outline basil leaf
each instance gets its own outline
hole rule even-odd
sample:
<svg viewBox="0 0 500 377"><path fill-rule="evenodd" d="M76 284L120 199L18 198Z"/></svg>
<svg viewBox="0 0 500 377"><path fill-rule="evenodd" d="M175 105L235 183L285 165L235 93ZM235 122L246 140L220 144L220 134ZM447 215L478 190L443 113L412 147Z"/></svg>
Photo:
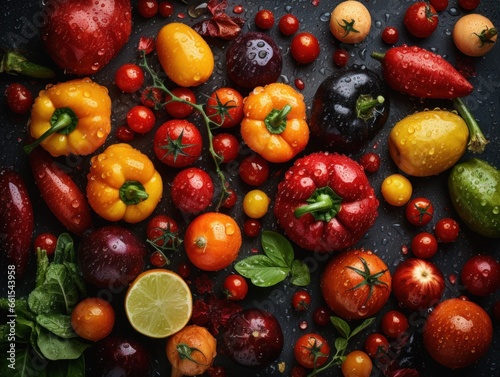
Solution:
<svg viewBox="0 0 500 377"><path fill-rule="evenodd" d="M288 267L280 267L275 265L272 259L265 255L253 255L242 260L236 263L235 266L236 271L243 276L250 279L253 284L260 287L268 287L276 284L284 280L290 271Z"/></svg>
<svg viewBox="0 0 500 377"><path fill-rule="evenodd" d="M350 327L348 323L344 320L338 317L332 316L331 315L330 319L332 323L342 337L347 338L351 337L350 336Z"/></svg>
<svg viewBox="0 0 500 377"><path fill-rule="evenodd" d="M375 318L366 318L361 324L355 328L353 330L350 335L351 337L357 334L372 324L375 320Z"/></svg>
<svg viewBox="0 0 500 377"><path fill-rule="evenodd" d="M342 337L337 337L334 342L335 349L338 351L342 351L346 349L348 345L348 342L346 338Z"/></svg>
<svg viewBox="0 0 500 377"><path fill-rule="evenodd" d="M276 265L280 267L286 267L290 268L292 262L294 258L294 253L293 248L289 241L285 237L278 233L273 231L263 231L261 238L261 242L264 252L269 258L273 260Z"/></svg>
<svg viewBox="0 0 500 377"><path fill-rule="evenodd" d="M56 335L63 338L67 339L72 338L77 336L71 324L71 317L68 315L59 314L55 314L47 315L42 314L37 316L36 320L39 325Z"/></svg>
<svg viewBox="0 0 500 377"><path fill-rule="evenodd" d="M44 357L49 360L58 360L75 359L81 356L85 349L91 345L78 340L79 338L66 339L59 337L42 327L38 327L38 331L37 344Z"/></svg>
<svg viewBox="0 0 500 377"><path fill-rule="evenodd" d="M298 260L293 260L291 267L291 276L290 283L299 286L305 286L309 285L310 281L310 274L308 266L304 263Z"/></svg>

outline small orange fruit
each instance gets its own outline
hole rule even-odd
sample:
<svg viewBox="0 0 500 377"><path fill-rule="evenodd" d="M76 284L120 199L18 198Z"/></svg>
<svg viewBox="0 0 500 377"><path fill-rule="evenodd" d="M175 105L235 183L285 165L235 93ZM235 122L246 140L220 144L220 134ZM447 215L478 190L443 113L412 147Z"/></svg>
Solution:
<svg viewBox="0 0 500 377"><path fill-rule="evenodd" d="M96 341L103 339L110 334L114 326L115 320L115 312L110 303L103 299L94 297L88 297L79 302L72 311L71 318L71 324L75 332L81 337L87 340Z"/></svg>
<svg viewBox="0 0 500 377"><path fill-rule="evenodd" d="M238 255L242 242L241 230L235 220L229 216L218 212L207 212L196 217L187 227L184 238L184 246L188 257L193 264L200 269L206 271L216 271L225 268L235 261Z"/></svg>

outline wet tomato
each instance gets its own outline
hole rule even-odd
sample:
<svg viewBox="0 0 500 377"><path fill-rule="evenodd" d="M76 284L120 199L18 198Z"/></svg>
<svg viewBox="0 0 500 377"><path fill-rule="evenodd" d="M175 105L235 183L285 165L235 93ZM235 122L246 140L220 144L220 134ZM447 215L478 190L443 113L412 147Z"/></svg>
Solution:
<svg viewBox="0 0 500 377"><path fill-rule="evenodd" d="M299 312L305 311L310 307L311 301L311 297L308 291L302 290L298 290L293 294L292 299L292 305L295 310Z"/></svg>
<svg viewBox="0 0 500 377"><path fill-rule="evenodd" d="M141 101L142 105L143 105L150 108L157 108L163 101L164 95L162 91L160 89L152 87L146 87L141 93Z"/></svg>
<svg viewBox="0 0 500 377"><path fill-rule="evenodd" d="M172 181L171 196L174 203L180 210L186 213L197 213L206 209L212 202L214 191L213 181L207 172L198 168L187 168L179 172Z"/></svg>
<svg viewBox="0 0 500 377"><path fill-rule="evenodd" d="M294 355L297 362L306 368L311 368L320 367L326 363L328 359L330 351L330 348L325 338L318 334L310 333L302 336L297 340L294 346Z"/></svg>
<svg viewBox="0 0 500 377"><path fill-rule="evenodd" d="M432 220L434 213L434 208L431 202L428 198L418 197L411 200L407 203L405 214L408 221L412 224L416 226L423 226L427 224Z"/></svg>
<svg viewBox="0 0 500 377"><path fill-rule="evenodd" d="M341 366L342 373L344 377L368 377L371 375L373 364L368 354L364 352L359 350L355 350L347 354Z"/></svg>
<svg viewBox="0 0 500 377"><path fill-rule="evenodd" d="M243 97L240 92L232 88L224 87L216 90L211 94L206 104L206 113L209 118L223 128L228 128L236 126L240 124L243 118Z"/></svg>
<svg viewBox="0 0 500 377"><path fill-rule="evenodd" d="M320 48L318 39L311 33L307 32L301 32L293 37L290 48L291 53L293 58L300 64L307 64L311 63L317 59L320 54Z"/></svg>
<svg viewBox="0 0 500 377"><path fill-rule="evenodd" d="M247 184L253 186L259 186L263 184L268 178L270 173L269 165L267 161L261 156L256 154L252 154L244 158L241 162L239 168L239 175L242 180Z"/></svg>
<svg viewBox="0 0 500 377"><path fill-rule="evenodd" d="M169 1L160 1L159 6L159 12L161 16L166 18L172 16L174 11L174 7L172 3Z"/></svg>
<svg viewBox="0 0 500 377"><path fill-rule="evenodd" d="M47 255L53 255L55 251L57 243L57 238L54 234L46 232L40 234L35 238L34 243L34 247L35 251L38 249L45 250Z"/></svg>
<svg viewBox="0 0 500 377"><path fill-rule="evenodd" d="M234 135L227 133L222 133L214 136L212 140L213 149L217 155L221 157L222 163L227 163L233 161L238 157L239 153L239 141Z"/></svg>
<svg viewBox="0 0 500 377"><path fill-rule="evenodd" d="M434 7L436 11L442 11L446 9L448 5L449 1L450 0L429 0L430 4ZM460 4L460 1L459 2Z"/></svg>
<svg viewBox="0 0 500 377"><path fill-rule="evenodd" d="M155 0L138 0L137 7L138 12L142 17L147 18L151 18L155 16L158 12L158 2Z"/></svg>
<svg viewBox="0 0 500 377"><path fill-rule="evenodd" d="M387 44L392 45L397 43L399 39L399 32L397 28L392 26L388 26L382 31L382 35L381 35L383 42Z"/></svg>
<svg viewBox="0 0 500 377"><path fill-rule="evenodd" d="M179 231L179 227L176 221L172 218L166 215L156 215L148 221L146 229L147 242L151 244L156 248L164 249L173 248L179 245L180 241L178 235Z"/></svg>
<svg viewBox="0 0 500 377"><path fill-rule="evenodd" d="M333 61L336 66L341 67L345 67L347 64L349 60L349 55L347 51L343 49L336 49L333 54Z"/></svg>
<svg viewBox="0 0 500 377"><path fill-rule="evenodd" d="M390 310L383 315L381 322L381 327L383 332L387 337L392 338L397 338L403 335L409 328L409 322L407 316L403 313L397 310Z"/></svg>
<svg viewBox="0 0 500 377"><path fill-rule="evenodd" d="M434 231L435 236L438 242L446 243L450 243L455 241L458 237L460 231L460 227L457 221L451 218L442 218L436 223Z"/></svg>
<svg viewBox="0 0 500 377"><path fill-rule="evenodd" d="M144 134L152 130L155 124L156 119L155 115L152 110L148 107L142 105L138 105L131 108L127 114L127 124L132 131L142 134Z"/></svg>
<svg viewBox="0 0 500 377"><path fill-rule="evenodd" d="M228 299L236 301L245 299L248 292L248 284L244 277L236 274L232 274L227 276L224 280L223 285L223 289L225 294Z"/></svg>
<svg viewBox="0 0 500 377"><path fill-rule="evenodd" d="M256 14L254 19L255 23L258 28L263 30L267 30L271 29L274 24L275 18L273 12L269 10L265 9L260 9Z"/></svg>
<svg viewBox="0 0 500 377"><path fill-rule="evenodd" d="M138 91L142 87L144 80L144 73L141 67L135 64L129 63L124 64L118 68L115 74L115 80L116 84L120 90L126 93L132 93Z"/></svg>
<svg viewBox="0 0 500 377"><path fill-rule="evenodd" d="M300 23L297 17L292 14L289 13L284 15L280 18L278 25L280 31L283 35L288 36L295 34L298 30L300 25Z"/></svg>
<svg viewBox="0 0 500 377"><path fill-rule="evenodd" d="M427 2L419 1L409 6L406 11L404 17L404 23L409 32L416 37L423 38L429 37L436 29L438 25L438 16L434 7Z"/></svg>
<svg viewBox="0 0 500 377"><path fill-rule="evenodd" d="M96 341L104 338L110 334L114 326L115 320L115 311L108 301L100 298L92 297L88 297L79 302L72 311L71 316L71 324L76 333L81 337L87 340Z"/></svg>
<svg viewBox="0 0 500 377"><path fill-rule="evenodd" d="M368 335L364 342L364 349L369 356L373 358L384 354L389 348L389 342L386 336L380 333L373 333Z"/></svg>
<svg viewBox="0 0 500 377"><path fill-rule="evenodd" d="M483 255L479 254L468 259L463 266L461 273L461 279L462 283L469 292L477 296L485 297L493 293L500 288L500 263L496 259L489 255Z"/></svg>
<svg viewBox="0 0 500 377"><path fill-rule="evenodd" d="M27 87L22 84L17 83L13 83L6 88L5 93L7 104L10 110L15 113L19 114L23 114L27 112L31 109L33 102L33 98L31 93Z"/></svg>
<svg viewBox="0 0 500 377"><path fill-rule="evenodd" d="M171 95L166 94L165 99L166 103L164 106L165 111L171 116L177 119L182 119L187 117L192 114L194 110L190 103L196 104L196 95L191 89L182 87L178 87L171 90L172 94L180 99L186 102L181 102L177 100L173 100Z"/></svg>
<svg viewBox="0 0 500 377"><path fill-rule="evenodd" d="M255 219L246 219L244 223L243 228L244 234L248 237L255 237L259 235L261 228L261 224L259 220Z"/></svg>
<svg viewBox="0 0 500 377"><path fill-rule="evenodd" d="M128 125L121 125L123 126L118 126L116 129L116 138L119 140L123 142L128 142L132 141L135 137L135 135L134 131L132 131Z"/></svg>
<svg viewBox="0 0 500 377"><path fill-rule="evenodd" d="M431 234L427 232L421 232L414 236L412 240L411 246L412 252L415 256L419 258L426 259L433 257L436 253L438 249L438 243L435 237Z"/></svg>
<svg viewBox="0 0 500 377"><path fill-rule="evenodd" d="M271 200L266 193L260 190L256 189L248 192L244 197L242 205L244 213L250 218L259 219L263 217L268 211L269 205Z"/></svg>
<svg viewBox="0 0 500 377"><path fill-rule="evenodd" d="M378 171L380 167L381 161L380 157L378 154L374 153L364 153L360 158L359 163L360 163L366 172L370 173L374 173Z"/></svg>

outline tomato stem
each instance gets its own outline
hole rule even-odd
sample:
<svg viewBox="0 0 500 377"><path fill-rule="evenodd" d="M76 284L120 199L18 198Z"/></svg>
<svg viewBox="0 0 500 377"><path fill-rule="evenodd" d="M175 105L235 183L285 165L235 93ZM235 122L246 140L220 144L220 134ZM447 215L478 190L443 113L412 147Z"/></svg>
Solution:
<svg viewBox="0 0 500 377"><path fill-rule="evenodd" d="M51 69L41 65L31 62L21 54L13 51L7 51L0 62L0 73L5 72L10 74L14 74L19 73L31 77L43 79L48 78L52 78L55 76L55 72Z"/></svg>
<svg viewBox="0 0 500 377"><path fill-rule="evenodd" d="M474 117L461 98L454 98L453 101L454 106L457 111L464 120L469 130L469 137L468 148L470 152L476 153L480 153L484 152L486 146L489 142L484 135L479 125Z"/></svg>

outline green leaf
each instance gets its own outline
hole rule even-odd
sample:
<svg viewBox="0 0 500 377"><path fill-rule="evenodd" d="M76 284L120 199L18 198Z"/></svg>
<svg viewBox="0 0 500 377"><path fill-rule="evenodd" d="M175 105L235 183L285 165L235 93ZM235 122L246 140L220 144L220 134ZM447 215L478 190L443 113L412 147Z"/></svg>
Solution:
<svg viewBox="0 0 500 377"><path fill-rule="evenodd" d="M11 365L11 360L7 357L2 357L0 360L0 376L19 377L46 377L46 361L40 360L38 356L34 352L33 348L29 346L16 346L15 361L15 365ZM3 348L2 350L2 355L4 355Z"/></svg>
<svg viewBox="0 0 500 377"><path fill-rule="evenodd" d="M272 259L265 255L253 255L242 260L236 263L235 268L238 273L245 277L250 279L254 285L261 287L268 287L276 284L284 280L290 271L288 267L280 267L275 265Z"/></svg>
<svg viewBox="0 0 500 377"><path fill-rule="evenodd" d="M47 315L42 314L38 316L36 320L38 324L47 330L58 336L66 339L73 338L78 336L73 329L71 323L71 319L70 315L57 314L53 314Z"/></svg>
<svg viewBox="0 0 500 377"><path fill-rule="evenodd" d="M352 333L350 335L351 337L357 334L372 324L375 320L375 319L373 316L372 318L368 318L363 321L360 325L353 329Z"/></svg>
<svg viewBox="0 0 500 377"><path fill-rule="evenodd" d="M61 264L65 262L76 263L76 257L74 249L74 245L72 237L67 233L62 233L58 238L54 254L54 258L53 263L57 264Z"/></svg>
<svg viewBox="0 0 500 377"><path fill-rule="evenodd" d="M332 316L331 315L330 319L332 323L342 337L347 338L351 337L350 336L350 327L348 323L344 320L338 317Z"/></svg>
<svg viewBox="0 0 500 377"><path fill-rule="evenodd" d="M84 343L77 338L65 339L55 335L51 332L42 327L37 327L38 331L37 344L43 356L49 360L59 360L76 359L80 357L86 348L87 348L91 345Z"/></svg>
<svg viewBox="0 0 500 377"><path fill-rule="evenodd" d="M71 360L68 360L68 369L66 377L85 377L85 359L83 353L79 358Z"/></svg>
<svg viewBox="0 0 500 377"><path fill-rule="evenodd" d="M348 341L346 338L342 337L337 337L334 342L335 349L339 352L340 352L344 351L347 347L348 345Z"/></svg>
<svg viewBox="0 0 500 377"><path fill-rule="evenodd" d="M293 248L291 244L285 237L278 233L273 231L263 231L261 238L261 242L264 252L277 266L282 267L286 267L290 268L291 264L294 259L294 253Z"/></svg>
<svg viewBox="0 0 500 377"><path fill-rule="evenodd" d="M67 267L68 273L73 283L74 283L78 290L81 297L85 297L87 296L86 287L83 279L81 275L79 274L77 265L74 263L70 263L66 262L63 264Z"/></svg>
<svg viewBox="0 0 500 377"><path fill-rule="evenodd" d="M16 338L17 336L16 342L29 342L31 338L32 332L35 331L35 322L32 321L23 317L17 317L16 320Z"/></svg>
<svg viewBox="0 0 500 377"><path fill-rule="evenodd" d="M311 279L309 270L308 266L304 263L298 260L293 260L291 267L291 277L290 282L297 286L305 286L309 285Z"/></svg>

